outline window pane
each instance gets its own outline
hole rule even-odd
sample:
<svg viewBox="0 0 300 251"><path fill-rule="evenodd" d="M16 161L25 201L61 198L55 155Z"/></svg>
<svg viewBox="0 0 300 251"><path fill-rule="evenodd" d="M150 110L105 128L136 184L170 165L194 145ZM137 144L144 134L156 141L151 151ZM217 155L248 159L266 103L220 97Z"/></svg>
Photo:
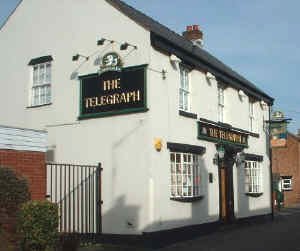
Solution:
<svg viewBox="0 0 300 251"><path fill-rule="evenodd" d="M179 108L182 109L183 109L184 98L184 94L182 89L180 89L179 92Z"/></svg>
<svg viewBox="0 0 300 251"><path fill-rule="evenodd" d="M181 162L181 155L180 154L176 154L176 162L179 163Z"/></svg>
<svg viewBox="0 0 300 251"><path fill-rule="evenodd" d="M176 177L177 176L173 175L171 177L171 183L172 185L176 185Z"/></svg>
<svg viewBox="0 0 300 251"><path fill-rule="evenodd" d="M46 67L46 83L50 83L51 81L51 64L47 64Z"/></svg>
<svg viewBox="0 0 300 251"><path fill-rule="evenodd" d="M171 188L171 194L172 196L176 196L176 188L177 187L173 186Z"/></svg>
<svg viewBox="0 0 300 251"><path fill-rule="evenodd" d="M170 155L170 160L172 163L175 162L175 155L176 154L172 153Z"/></svg>
<svg viewBox="0 0 300 251"><path fill-rule="evenodd" d="M182 186L178 186L177 189L177 194L180 196L182 196Z"/></svg>
<svg viewBox="0 0 300 251"><path fill-rule="evenodd" d="M39 89L40 88L36 87L34 88L33 89L33 95L32 100L33 98L32 102L32 105L38 105L39 103Z"/></svg>
<svg viewBox="0 0 300 251"><path fill-rule="evenodd" d="M33 85L34 85L38 84L38 67L36 66L34 66L33 71Z"/></svg>
<svg viewBox="0 0 300 251"><path fill-rule="evenodd" d="M45 82L45 65L43 64L42 63L39 67L39 83L42 84Z"/></svg>
<svg viewBox="0 0 300 251"><path fill-rule="evenodd" d="M51 101L51 89L49 84L47 87L46 85L46 103L50 103Z"/></svg>
<svg viewBox="0 0 300 251"><path fill-rule="evenodd" d="M172 174L176 173L175 168L175 164L173 163L171 163L171 172Z"/></svg>
<svg viewBox="0 0 300 251"><path fill-rule="evenodd" d="M187 93L184 93L183 106L183 108L186 112L188 109L188 98Z"/></svg>

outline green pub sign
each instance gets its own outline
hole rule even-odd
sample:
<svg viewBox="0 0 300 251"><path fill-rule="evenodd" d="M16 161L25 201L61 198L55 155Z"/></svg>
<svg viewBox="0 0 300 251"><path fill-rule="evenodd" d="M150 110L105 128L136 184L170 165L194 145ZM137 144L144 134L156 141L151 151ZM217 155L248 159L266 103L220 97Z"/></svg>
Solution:
<svg viewBox="0 0 300 251"><path fill-rule="evenodd" d="M93 74L80 77L80 114L79 118L82 119L96 117L101 117L114 115L147 111L146 96L146 65L124 68L120 70L111 70L105 71L100 74Z"/></svg>
<svg viewBox="0 0 300 251"><path fill-rule="evenodd" d="M249 146L248 145L248 134L240 132L237 131L230 128L225 128L210 124L201 122L198 122L198 139L202 139L210 141L237 145L245 147Z"/></svg>

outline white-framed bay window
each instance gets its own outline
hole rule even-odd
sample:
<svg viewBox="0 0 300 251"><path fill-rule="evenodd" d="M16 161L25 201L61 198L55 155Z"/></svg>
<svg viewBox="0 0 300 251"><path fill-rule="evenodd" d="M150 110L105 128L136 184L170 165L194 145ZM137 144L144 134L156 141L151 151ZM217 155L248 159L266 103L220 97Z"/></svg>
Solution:
<svg viewBox="0 0 300 251"><path fill-rule="evenodd" d="M249 194L258 194L263 193L262 180L262 170L261 163L258 161L254 161L246 160L245 163L245 192Z"/></svg>
<svg viewBox="0 0 300 251"><path fill-rule="evenodd" d="M189 74L190 70L186 67L182 65L180 65L180 79L179 98L179 110L186 111L190 111L190 79Z"/></svg>
<svg viewBox="0 0 300 251"><path fill-rule="evenodd" d="M171 190L171 198L190 198L197 197L201 196L201 176L200 155L198 154L187 153L181 152L170 152L170 160L171 182L170 188Z"/></svg>
<svg viewBox="0 0 300 251"><path fill-rule="evenodd" d="M224 122L224 109L225 105L224 94L225 88L223 86L219 85L218 88L218 121L220 122Z"/></svg>
<svg viewBox="0 0 300 251"><path fill-rule="evenodd" d="M32 59L29 64L31 68L31 74L30 97L30 106L35 106L46 105L51 103L51 90L52 66L52 57L50 56L46 56L40 58Z"/></svg>

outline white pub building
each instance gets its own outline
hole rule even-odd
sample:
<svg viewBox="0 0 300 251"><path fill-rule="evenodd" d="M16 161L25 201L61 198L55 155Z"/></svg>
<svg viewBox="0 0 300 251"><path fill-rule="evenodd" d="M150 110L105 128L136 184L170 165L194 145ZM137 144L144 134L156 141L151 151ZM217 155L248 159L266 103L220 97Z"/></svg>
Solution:
<svg viewBox="0 0 300 251"><path fill-rule="evenodd" d="M47 197L60 205L61 231L88 234L98 234L143 236L182 230L187 234L192 229L200 232L209 226L272 216L271 181L271 165L269 155L268 132L265 122L270 119L270 109L274 100L250 82L203 49L202 32L198 25L189 26L181 36L120 0L91 0L87 1L71 0L22 0L0 30L0 107L0 125L47 131L48 166L53 164L57 169L47 169ZM101 174L92 178L88 174L77 171L70 165L97 166L101 165ZM88 179L88 185L81 186ZM89 221L93 227L86 227ZM93 190L96 183L97 192Z"/></svg>

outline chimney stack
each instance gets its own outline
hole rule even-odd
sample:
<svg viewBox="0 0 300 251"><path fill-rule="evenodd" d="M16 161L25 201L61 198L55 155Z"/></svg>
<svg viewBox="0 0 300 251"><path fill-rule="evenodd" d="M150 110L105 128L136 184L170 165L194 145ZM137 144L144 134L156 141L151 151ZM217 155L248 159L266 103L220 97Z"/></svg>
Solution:
<svg viewBox="0 0 300 251"><path fill-rule="evenodd" d="M297 134L298 137L300 137L300 129L298 129Z"/></svg>
<svg viewBox="0 0 300 251"><path fill-rule="evenodd" d="M200 29L199 25L190 25L186 27L186 31L185 31L181 34L187 39L193 42L193 44L200 47L201 49L203 46L203 33Z"/></svg>

